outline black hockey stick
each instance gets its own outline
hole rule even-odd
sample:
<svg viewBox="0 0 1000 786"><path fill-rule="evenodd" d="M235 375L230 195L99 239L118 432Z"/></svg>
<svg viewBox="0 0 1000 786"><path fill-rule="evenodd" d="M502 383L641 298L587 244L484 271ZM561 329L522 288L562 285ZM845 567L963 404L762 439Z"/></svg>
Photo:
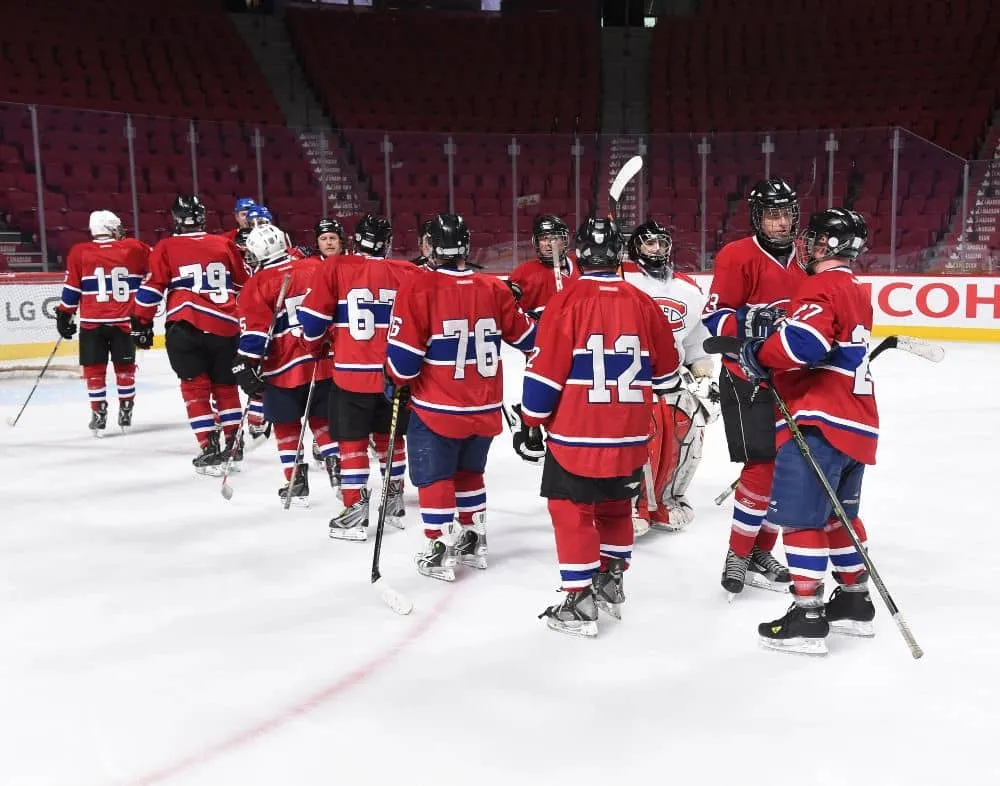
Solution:
<svg viewBox="0 0 1000 786"><path fill-rule="evenodd" d="M400 392L398 387L393 397L386 467L382 480L375 537L371 575L371 583L379 592L381 598L386 605L397 614L406 615L412 611L414 603L384 582L379 568L382 539L387 515L388 497L392 460L396 444L401 402Z"/></svg>
<svg viewBox="0 0 1000 786"><path fill-rule="evenodd" d="M8 424L12 428L16 426L20 418L30 401L42 378L52 361L63 341L63 337L60 335L52 349L48 358L37 376L33 385L24 403L14 418L7 420Z"/></svg>
<svg viewBox="0 0 1000 786"><path fill-rule="evenodd" d="M305 405L303 421L300 429L293 466L291 478L283 503L284 510L289 511L292 497L291 490L295 483L299 464L302 458L303 452L305 432L308 426L316 382L316 375L319 364L318 358L314 363L314 367Z"/></svg>
<svg viewBox="0 0 1000 786"><path fill-rule="evenodd" d="M914 660L923 657L923 651L918 644L873 563L867 551L861 543L847 515L836 494L812 453L801 431L780 394L772 388L773 396L781 414L799 450L817 479L821 484L837 518L848 534L853 546L861 558L869 575L906 643ZM711 354L725 354L738 355L743 342L736 337L711 337L704 342L704 350Z"/></svg>

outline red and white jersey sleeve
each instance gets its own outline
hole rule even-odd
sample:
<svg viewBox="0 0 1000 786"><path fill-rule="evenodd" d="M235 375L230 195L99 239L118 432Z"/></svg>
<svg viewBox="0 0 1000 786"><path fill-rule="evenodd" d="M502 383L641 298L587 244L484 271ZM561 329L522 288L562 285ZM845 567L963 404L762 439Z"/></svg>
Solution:
<svg viewBox="0 0 1000 786"><path fill-rule="evenodd" d="M109 324L127 328L132 310L134 297L147 271L151 248L140 241L130 238L121 240L105 239L75 244L71 249L67 259L67 270L59 309L71 313L78 310L81 328L90 328Z"/></svg>
<svg viewBox="0 0 1000 786"><path fill-rule="evenodd" d="M757 355L764 367L775 369L773 384L785 401L795 422L802 426L816 426L834 447L864 464L875 464L879 421L873 382L869 372L867 354L873 318L871 299L848 267L837 267L809 277L802 284L791 305L788 317L777 332L765 341ZM779 446L791 438L784 419L777 421Z"/></svg>
<svg viewBox="0 0 1000 786"><path fill-rule="evenodd" d="M496 278L471 271L441 268L423 271L405 281L397 296L388 345L388 372L398 382L410 385L412 410L434 432L446 437L495 436L502 431L500 411L503 397L503 374L500 353L501 340L525 352L533 348L536 326L515 303L509 288Z"/></svg>
<svg viewBox="0 0 1000 786"><path fill-rule="evenodd" d="M521 289L522 295L519 305L525 311L542 312L557 291L555 275L552 267L547 266L537 259L520 264L509 276L509 280ZM580 271L575 261L570 255L564 259L561 270L563 288L580 277Z"/></svg>

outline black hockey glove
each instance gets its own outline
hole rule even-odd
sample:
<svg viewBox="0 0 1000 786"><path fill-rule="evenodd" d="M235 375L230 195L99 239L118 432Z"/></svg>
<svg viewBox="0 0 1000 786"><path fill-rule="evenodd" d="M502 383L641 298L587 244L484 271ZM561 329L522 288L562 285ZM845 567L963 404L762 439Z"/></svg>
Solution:
<svg viewBox="0 0 1000 786"><path fill-rule="evenodd" d="M77 331L77 327L73 320L73 314L60 310L56 310L57 332L62 338L68 340L73 338Z"/></svg>
<svg viewBox="0 0 1000 786"><path fill-rule="evenodd" d="M738 310L738 319L742 329L742 338L748 339L761 338L766 338L777 331L780 320L786 316L785 310L781 308L768 306L749 306Z"/></svg>
<svg viewBox="0 0 1000 786"><path fill-rule="evenodd" d="M509 280L504 280L504 282L510 290L514 298L515 302L520 302L523 295L523 290L517 283L513 282Z"/></svg>
<svg viewBox="0 0 1000 786"><path fill-rule="evenodd" d="M383 377L384 395L387 400L392 403L398 391L401 408L405 408L408 404L410 399L410 389L407 385L398 386L389 374L383 369Z"/></svg>
<svg viewBox="0 0 1000 786"><path fill-rule="evenodd" d="M545 457L544 435L540 426L529 426L523 423L522 409L520 404L515 404L511 409L513 418L518 426L513 435L513 444L515 452L525 461L531 463L538 463Z"/></svg>
<svg viewBox="0 0 1000 786"><path fill-rule="evenodd" d="M146 350L151 348L153 341L154 330L151 322L144 321L134 315L131 319L131 335L137 348Z"/></svg>
<svg viewBox="0 0 1000 786"><path fill-rule="evenodd" d="M250 397L258 396L263 390L265 384L258 367L251 359L241 355L237 355L232 371L240 388Z"/></svg>
<svg viewBox="0 0 1000 786"><path fill-rule="evenodd" d="M757 353L765 339L759 338L746 341L741 346L739 357L739 363L741 368L751 382L758 383L768 380L770 376L769 372L760 362L757 357Z"/></svg>

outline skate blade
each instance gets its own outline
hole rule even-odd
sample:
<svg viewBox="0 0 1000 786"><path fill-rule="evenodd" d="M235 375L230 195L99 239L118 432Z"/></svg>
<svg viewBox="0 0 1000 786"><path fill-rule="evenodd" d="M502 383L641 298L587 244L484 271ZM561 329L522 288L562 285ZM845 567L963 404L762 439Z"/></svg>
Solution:
<svg viewBox="0 0 1000 786"><path fill-rule="evenodd" d="M873 621L843 620L829 621L830 631L837 634L855 637L872 638L875 636Z"/></svg>
<svg viewBox="0 0 1000 786"><path fill-rule="evenodd" d="M598 636L598 627L596 621L567 621L559 620L553 617L546 617L546 623L548 628L554 631L565 634L585 638L592 638Z"/></svg>
<svg viewBox="0 0 1000 786"><path fill-rule="evenodd" d="M650 528L659 532L679 532L685 528L686 524L675 525L671 523L663 522L655 522L650 525Z"/></svg>
<svg viewBox="0 0 1000 786"><path fill-rule="evenodd" d="M222 477L223 473L222 466L218 467L204 467L194 468L197 475L204 477Z"/></svg>
<svg viewBox="0 0 1000 786"><path fill-rule="evenodd" d="M310 505L308 497L295 497L293 495L287 509L297 508L302 509L309 509ZM283 508L286 501L282 498L278 499Z"/></svg>
<svg viewBox="0 0 1000 786"><path fill-rule="evenodd" d="M405 523L401 517L393 516L386 516L386 523L390 525L399 530L405 530Z"/></svg>
<svg viewBox="0 0 1000 786"><path fill-rule="evenodd" d="M120 426L121 433L124 435L127 435L131 429L131 425L127 425L129 426Z"/></svg>
<svg viewBox="0 0 1000 786"><path fill-rule="evenodd" d="M621 608L623 604L617 604L602 600L598 600L597 605L600 610L608 614L618 620L622 620L622 612Z"/></svg>
<svg viewBox="0 0 1000 786"><path fill-rule="evenodd" d="M356 526L347 529L335 528L331 527L329 531L329 538L334 539L356 542L363 542L367 540L367 528L360 526Z"/></svg>
<svg viewBox="0 0 1000 786"><path fill-rule="evenodd" d="M103 429L93 429L92 432L94 437L98 439L103 439L105 434Z"/></svg>
<svg viewBox="0 0 1000 786"><path fill-rule="evenodd" d="M771 639L759 636L759 643L763 648L778 651L804 655L821 656L827 655L828 651L825 638L811 638L797 637L785 639Z"/></svg>
<svg viewBox="0 0 1000 786"><path fill-rule="evenodd" d="M421 564L418 557L417 568L419 573L424 576L442 581L451 582L455 581L455 574L454 567L427 567Z"/></svg>
<svg viewBox="0 0 1000 786"><path fill-rule="evenodd" d="M488 565L487 559L485 555L460 555L459 559L459 563L465 566L481 570L487 569Z"/></svg>
<svg viewBox="0 0 1000 786"><path fill-rule="evenodd" d="M732 605L736 598L738 593L728 592L727 590L727 603Z"/></svg>
<svg viewBox="0 0 1000 786"><path fill-rule="evenodd" d="M784 583L774 582L763 575L748 570L746 576L746 585L779 593L788 593L791 586L791 582Z"/></svg>

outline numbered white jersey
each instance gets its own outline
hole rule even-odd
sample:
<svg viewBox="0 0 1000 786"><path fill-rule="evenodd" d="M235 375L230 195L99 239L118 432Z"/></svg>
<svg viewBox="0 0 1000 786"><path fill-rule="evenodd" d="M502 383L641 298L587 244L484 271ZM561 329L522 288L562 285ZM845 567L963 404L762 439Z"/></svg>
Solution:
<svg viewBox="0 0 1000 786"><path fill-rule="evenodd" d="M625 262L623 266L623 278L650 296L662 310L674 334L681 365L689 366L699 359L707 357L702 344L711 335L700 318L707 299L695 281L682 273L676 273L668 280L664 281L650 277L635 263Z"/></svg>

